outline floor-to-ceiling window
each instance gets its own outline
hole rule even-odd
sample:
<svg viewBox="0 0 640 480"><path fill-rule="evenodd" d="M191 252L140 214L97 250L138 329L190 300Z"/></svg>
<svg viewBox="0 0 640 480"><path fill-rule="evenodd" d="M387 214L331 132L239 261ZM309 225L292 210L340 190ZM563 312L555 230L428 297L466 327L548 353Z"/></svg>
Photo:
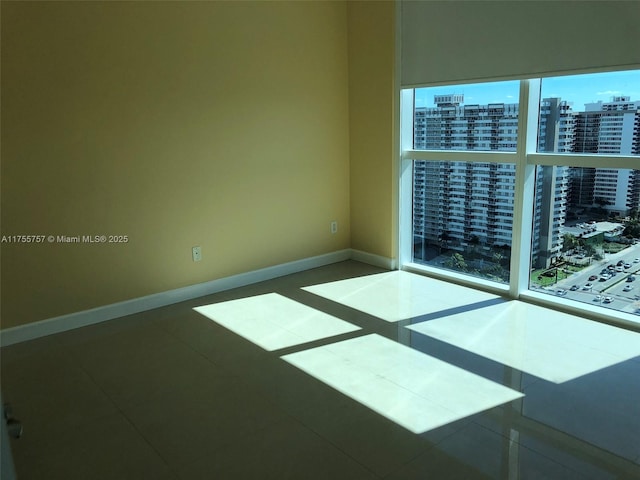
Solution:
<svg viewBox="0 0 640 480"><path fill-rule="evenodd" d="M401 247L405 265L480 286L508 292L513 297L531 295L568 306L576 305L596 311L605 306L611 315L626 314L628 319L640 321L640 289L635 283L640 266L640 71L633 70L508 81L405 89L401 93L402 201Z"/></svg>

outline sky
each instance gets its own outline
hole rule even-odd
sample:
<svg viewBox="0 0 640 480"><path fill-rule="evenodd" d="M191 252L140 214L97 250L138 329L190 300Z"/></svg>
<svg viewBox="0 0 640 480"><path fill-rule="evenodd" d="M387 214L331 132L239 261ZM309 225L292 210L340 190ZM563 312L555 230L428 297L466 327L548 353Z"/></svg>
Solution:
<svg viewBox="0 0 640 480"><path fill-rule="evenodd" d="M573 103L573 111L584 111L584 104L599 101L607 102L615 95L621 95L630 96L632 101L640 99L640 70L633 70L624 72L603 73L546 78L542 80L541 98L552 97L558 97ZM471 85L460 85L445 87L433 87L416 89L415 102L418 107L424 106L433 107L433 97L437 94L462 93L465 99L464 104L513 103L518 102L519 90L519 81L487 83Z"/></svg>

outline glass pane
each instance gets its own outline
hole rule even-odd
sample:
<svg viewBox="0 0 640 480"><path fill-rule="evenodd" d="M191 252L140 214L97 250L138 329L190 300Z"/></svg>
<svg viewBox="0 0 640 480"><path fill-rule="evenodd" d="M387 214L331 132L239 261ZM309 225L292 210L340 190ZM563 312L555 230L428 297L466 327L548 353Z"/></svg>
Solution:
<svg viewBox="0 0 640 480"><path fill-rule="evenodd" d="M459 272L507 284L509 280L510 253L511 249L515 176L515 164L478 163L435 161L414 161L413 199L413 261Z"/></svg>
<svg viewBox="0 0 640 480"><path fill-rule="evenodd" d="M640 222L638 216L640 205L640 170L624 169L538 166L536 188L530 288L594 305L603 305L616 310L640 314L640 282L637 287L635 281L640 269Z"/></svg>
<svg viewBox="0 0 640 480"><path fill-rule="evenodd" d="M503 82L458 86L419 88L415 90L414 123L414 149L444 150L507 151L515 151L517 142L519 85L518 81Z"/></svg>
<svg viewBox="0 0 640 480"><path fill-rule="evenodd" d="M640 70L631 71L548 78L542 80L541 87L540 116L537 152L570 152L579 153L640 155Z"/></svg>

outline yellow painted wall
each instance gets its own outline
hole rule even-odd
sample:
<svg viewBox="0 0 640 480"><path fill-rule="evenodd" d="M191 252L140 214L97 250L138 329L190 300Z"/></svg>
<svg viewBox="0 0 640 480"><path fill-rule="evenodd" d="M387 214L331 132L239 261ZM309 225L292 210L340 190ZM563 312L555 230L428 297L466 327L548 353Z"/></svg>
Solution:
<svg viewBox="0 0 640 480"><path fill-rule="evenodd" d="M358 93L350 104L348 73L362 79L370 63L378 66L374 74L386 69L388 62L374 60L374 49L349 72L348 53L362 54L361 38L371 26L358 21L352 50L347 49L347 5L342 2L2 2L2 235L128 235L127 244L2 244L2 328L10 327L350 247L349 132L361 120L356 133L354 174L364 176L354 184L356 247L389 254L388 234L381 241L368 238L376 227L363 224L378 215L376 226L389 221L388 171L363 175L368 160L379 166L389 154L388 139L365 142L387 132L372 115L388 114L386 108ZM202 246L203 260L195 264L190 257L193 244ZM337 219L340 232L331 236L329 223ZM365 93L378 95L386 80L372 90ZM348 108L357 109L350 124ZM350 14L363 7L350 6Z"/></svg>
<svg viewBox="0 0 640 480"><path fill-rule="evenodd" d="M348 8L349 20L349 81L351 205L352 248L389 258L395 258L397 249L395 228L397 207L395 182L397 178L394 147L394 74L395 42L394 38L395 12L395 2L349 2Z"/></svg>

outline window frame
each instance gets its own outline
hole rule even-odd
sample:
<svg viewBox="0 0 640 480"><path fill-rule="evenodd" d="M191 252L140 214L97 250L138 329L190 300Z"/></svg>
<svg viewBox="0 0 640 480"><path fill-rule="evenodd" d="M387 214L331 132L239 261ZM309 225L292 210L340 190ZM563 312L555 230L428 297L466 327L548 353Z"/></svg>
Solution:
<svg viewBox="0 0 640 480"><path fill-rule="evenodd" d="M529 288L533 226L536 166L554 166L633 169L640 169L640 157L632 155L576 154L570 153L537 153L541 78L520 79L517 147L515 152L493 151L413 150L414 96L416 86L399 88L399 135L399 184L398 249L399 268L494 293L513 299L521 300L635 330L640 330L640 316L538 292ZM413 164L414 160L431 161L451 161L479 163L511 163L516 165L515 187L509 284L505 285L465 274L416 263L412 261L413 219ZM465 83L466 85L500 81L500 79L485 80ZM563 71L562 76L571 74Z"/></svg>

